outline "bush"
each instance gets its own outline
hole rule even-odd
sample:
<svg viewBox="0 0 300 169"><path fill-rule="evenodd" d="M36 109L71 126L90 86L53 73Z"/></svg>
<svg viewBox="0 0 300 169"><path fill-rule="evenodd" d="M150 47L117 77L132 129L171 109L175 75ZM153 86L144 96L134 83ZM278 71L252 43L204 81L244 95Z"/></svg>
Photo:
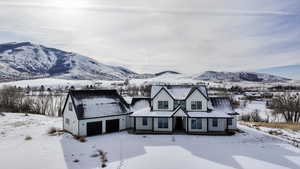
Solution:
<svg viewBox="0 0 300 169"><path fill-rule="evenodd" d="M269 134L274 135L282 135L283 133L281 131L277 130L272 130L268 131Z"/></svg>
<svg viewBox="0 0 300 169"><path fill-rule="evenodd" d="M28 141L33 139L32 138L31 136L30 136L26 136L24 140Z"/></svg>
<svg viewBox="0 0 300 169"><path fill-rule="evenodd" d="M259 114L259 111L260 110L256 109L250 114L251 118L251 121L254 122L262 122L263 121Z"/></svg>
<svg viewBox="0 0 300 169"><path fill-rule="evenodd" d="M50 135L55 135L57 131L59 131L57 128L53 127L51 127L48 131L47 133Z"/></svg>
<svg viewBox="0 0 300 169"><path fill-rule="evenodd" d="M74 135L73 138L83 143L86 142L86 138L84 136L80 136Z"/></svg>
<svg viewBox="0 0 300 169"><path fill-rule="evenodd" d="M240 116L240 118L242 121L249 122L251 118L250 114L244 114Z"/></svg>

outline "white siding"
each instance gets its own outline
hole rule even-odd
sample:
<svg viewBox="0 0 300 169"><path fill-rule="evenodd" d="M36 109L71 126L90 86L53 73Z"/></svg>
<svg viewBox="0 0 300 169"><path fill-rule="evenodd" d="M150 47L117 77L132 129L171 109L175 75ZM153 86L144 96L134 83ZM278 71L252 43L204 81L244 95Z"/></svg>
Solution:
<svg viewBox="0 0 300 169"><path fill-rule="evenodd" d="M217 119L218 121L218 125L217 127L213 127L213 119L211 118L209 118L209 123L208 128L209 126L209 131L225 131L227 126L226 127L227 123L227 119L220 119L222 118Z"/></svg>
<svg viewBox="0 0 300 169"><path fill-rule="evenodd" d="M195 118L189 118L188 124L189 128L189 132L207 132L207 119L205 118L201 118L202 122L202 129L192 129L191 125L192 127L192 119L197 119Z"/></svg>
<svg viewBox="0 0 300 169"><path fill-rule="evenodd" d="M172 116L175 117L186 117L187 115L182 111L184 110L180 109Z"/></svg>
<svg viewBox="0 0 300 169"><path fill-rule="evenodd" d="M172 132L172 125L173 127L172 122L172 118L168 118L168 128L158 128L158 118L154 118L154 131L159 131L168 132Z"/></svg>
<svg viewBox="0 0 300 169"><path fill-rule="evenodd" d="M120 121L120 126L119 124L120 130L122 130L126 129L126 115L121 115L123 116L115 116L109 117L97 118L82 120L79 121L79 135L81 136L85 136L87 135L86 131L87 133L87 129L86 127L88 122L95 122L102 121L102 133L106 133L106 120L110 120L119 119Z"/></svg>
<svg viewBox="0 0 300 169"><path fill-rule="evenodd" d="M126 127L127 129L132 128L134 124L133 123L133 117L132 119L129 115L127 116L126 117Z"/></svg>
<svg viewBox="0 0 300 169"><path fill-rule="evenodd" d="M152 122L153 124L152 119L152 117L147 117L147 124L145 127L143 124L143 118L141 117L136 117L136 130L152 130Z"/></svg>
<svg viewBox="0 0 300 169"><path fill-rule="evenodd" d="M168 106L169 106L168 110L165 111L172 111L174 108L174 100L172 98L165 90L161 90L161 92L154 98L152 102L153 110L159 110L158 107L158 101L168 101Z"/></svg>
<svg viewBox="0 0 300 169"><path fill-rule="evenodd" d="M196 90L187 98L186 103L186 110L189 111L207 111L207 107L208 103L207 99L197 90ZM191 107L191 102L194 101L201 101L202 103L202 110L192 110Z"/></svg>
<svg viewBox="0 0 300 169"><path fill-rule="evenodd" d="M64 130L66 130L70 132L75 135L78 135L78 121L75 111L75 109L72 103L71 96L69 96L67 102L66 106L63 113L64 125L63 123ZM69 111L69 104L72 104L72 111ZM66 123L66 119L69 119L69 124Z"/></svg>

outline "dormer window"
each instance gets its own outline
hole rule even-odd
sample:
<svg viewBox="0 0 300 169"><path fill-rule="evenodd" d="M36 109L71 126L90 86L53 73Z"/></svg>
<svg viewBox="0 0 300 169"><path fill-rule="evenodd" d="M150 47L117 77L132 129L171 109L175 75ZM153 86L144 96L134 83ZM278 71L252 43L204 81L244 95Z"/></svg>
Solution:
<svg viewBox="0 0 300 169"><path fill-rule="evenodd" d="M68 107L69 105L69 111L73 111L73 107L72 103L69 103Z"/></svg>
<svg viewBox="0 0 300 169"><path fill-rule="evenodd" d="M158 109L165 110L165 109L169 109L169 106L168 101L158 101Z"/></svg>
<svg viewBox="0 0 300 169"><path fill-rule="evenodd" d="M202 108L202 102L200 101L191 101L191 109L194 110L201 110Z"/></svg>

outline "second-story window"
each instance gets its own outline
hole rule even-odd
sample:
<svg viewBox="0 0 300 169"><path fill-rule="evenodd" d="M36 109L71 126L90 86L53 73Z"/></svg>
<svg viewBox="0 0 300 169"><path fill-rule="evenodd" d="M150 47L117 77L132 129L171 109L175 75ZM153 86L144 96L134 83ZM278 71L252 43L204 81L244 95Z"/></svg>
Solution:
<svg viewBox="0 0 300 169"><path fill-rule="evenodd" d="M69 103L68 107L69 105L69 111L72 111L73 110L73 106L72 103Z"/></svg>
<svg viewBox="0 0 300 169"><path fill-rule="evenodd" d="M158 109L168 109L169 108L168 101L158 101Z"/></svg>
<svg viewBox="0 0 300 169"><path fill-rule="evenodd" d="M191 109L194 110L201 110L202 108L202 102L200 101L191 101Z"/></svg>

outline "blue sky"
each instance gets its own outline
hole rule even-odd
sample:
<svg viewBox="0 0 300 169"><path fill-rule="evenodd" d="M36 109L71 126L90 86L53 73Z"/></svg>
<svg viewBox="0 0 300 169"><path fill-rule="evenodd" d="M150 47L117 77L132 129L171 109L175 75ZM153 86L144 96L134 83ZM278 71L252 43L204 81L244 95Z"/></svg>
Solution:
<svg viewBox="0 0 300 169"><path fill-rule="evenodd" d="M0 42L28 41L79 53L93 58L103 63L124 66L138 72L157 72L163 70L174 70L186 73L199 73L206 70L228 71L249 70L281 65L300 64L300 0L294 0L168 0L82 0L0 0Z"/></svg>

